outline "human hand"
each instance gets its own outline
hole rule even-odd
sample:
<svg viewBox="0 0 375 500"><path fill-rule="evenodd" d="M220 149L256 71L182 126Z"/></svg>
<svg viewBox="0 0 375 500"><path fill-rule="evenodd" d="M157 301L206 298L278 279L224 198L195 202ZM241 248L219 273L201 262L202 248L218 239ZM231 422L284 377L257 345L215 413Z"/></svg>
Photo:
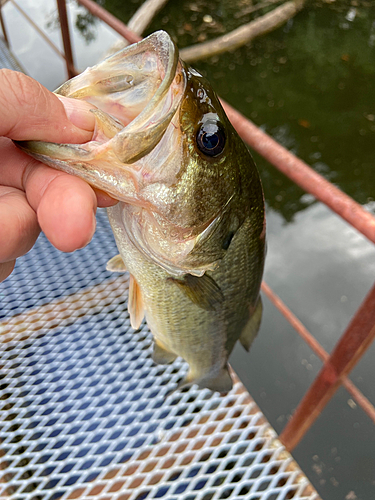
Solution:
<svg viewBox="0 0 375 500"><path fill-rule="evenodd" d="M95 214L97 206L110 206L116 203L109 195L93 189L81 179L53 169L31 158L16 147L11 140L38 140L63 143L83 143L90 140L95 126L94 115L89 111L92 106L85 102L56 96L30 77L10 70L0 70L0 277L0 281L4 280L13 270L16 258L28 252L35 242L41 230L57 249L67 252L73 251L86 245L91 239L95 230Z"/></svg>

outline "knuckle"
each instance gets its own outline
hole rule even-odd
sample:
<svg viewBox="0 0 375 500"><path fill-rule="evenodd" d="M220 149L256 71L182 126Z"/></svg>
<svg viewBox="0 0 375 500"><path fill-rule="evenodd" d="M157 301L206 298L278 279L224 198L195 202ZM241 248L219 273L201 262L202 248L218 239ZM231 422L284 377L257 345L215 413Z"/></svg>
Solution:
<svg viewBox="0 0 375 500"><path fill-rule="evenodd" d="M6 69L1 70L1 77L2 83L1 87L3 96L7 102L15 103L23 107L31 102L35 99L35 93L40 94L40 84L26 75L22 73Z"/></svg>

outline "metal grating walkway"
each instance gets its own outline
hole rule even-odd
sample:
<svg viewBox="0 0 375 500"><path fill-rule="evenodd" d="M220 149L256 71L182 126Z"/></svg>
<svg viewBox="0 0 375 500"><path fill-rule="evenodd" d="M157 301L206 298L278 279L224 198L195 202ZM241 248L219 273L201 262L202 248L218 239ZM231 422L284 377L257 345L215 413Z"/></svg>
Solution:
<svg viewBox="0 0 375 500"><path fill-rule="evenodd" d="M115 278L105 270L105 262L118 252L103 210L98 213L98 228L93 240L87 248L68 255L57 251L41 236L33 250L19 260L13 275L0 285L1 310L0 379L0 499L9 496L16 500L47 500L86 498L105 500L181 499L188 500L235 499L262 500L320 500L316 492L278 440L274 432L239 380L225 398L207 390L199 391L194 387L184 392L172 392L185 373L186 365L178 359L171 365L155 365L151 359L151 335L145 324L136 333L130 326L126 304L128 283L126 274Z"/></svg>
<svg viewBox="0 0 375 500"><path fill-rule="evenodd" d="M25 72L24 71L18 62L10 51L2 37L0 35L0 69L9 69L21 72Z"/></svg>

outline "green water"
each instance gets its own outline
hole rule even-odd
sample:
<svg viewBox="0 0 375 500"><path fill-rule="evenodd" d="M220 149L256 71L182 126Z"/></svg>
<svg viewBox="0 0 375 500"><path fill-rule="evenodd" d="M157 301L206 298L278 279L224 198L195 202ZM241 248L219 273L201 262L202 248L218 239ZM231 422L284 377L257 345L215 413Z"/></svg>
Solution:
<svg viewBox="0 0 375 500"><path fill-rule="evenodd" d="M220 95L321 174L375 214L375 179L375 2L333 2L329 4L311 4L282 28L236 51L194 64L211 82ZM261 158L255 155L263 183L267 207L268 233L268 252L265 279L305 324L324 347L330 352L375 279L375 248L340 219L296 186ZM369 500L375 497L375 427L345 390L340 389L307 435L294 452L295 458L325 500ZM280 432L321 367L321 363L268 301L264 299L265 311L261 330L249 356L238 346L231 360L235 369L276 430ZM213 1L170 0L167 6L158 14L145 34L163 28L170 33L181 48L219 35L250 20L249 15L237 19L234 15L251 4L247 0ZM371 401L375 404L374 363L375 349L373 345L352 373L352 379ZM140 3L106 0L104 6L126 23ZM208 13L213 19L209 24L203 19Z"/></svg>
<svg viewBox="0 0 375 500"><path fill-rule="evenodd" d="M375 67L375 4L357 7L353 22L347 20L351 7L349 2L340 2L339 7L334 4L317 4L307 8L282 28L238 50L193 65L207 76L219 94L319 172L362 204L372 201L374 195L375 175L374 163L375 117L374 87ZM249 20L249 15L235 20L233 16L245 2L235 1L182 2L171 0L157 16L145 34L163 28L170 33L181 48L197 42L202 35L210 39ZM290 221L296 212L306 207L302 192L258 158L268 204ZM139 3L133 2L124 6L122 1L106 0L105 7L126 22ZM214 23L205 23L202 18L209 12Z"/></svg>

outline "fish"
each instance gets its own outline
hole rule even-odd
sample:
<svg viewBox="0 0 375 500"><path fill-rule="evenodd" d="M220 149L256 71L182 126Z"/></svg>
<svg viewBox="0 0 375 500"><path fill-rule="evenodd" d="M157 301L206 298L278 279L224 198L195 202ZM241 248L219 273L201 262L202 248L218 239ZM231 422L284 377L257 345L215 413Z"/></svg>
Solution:
<svg viewBox="0 0 375 500"><path fill-rule="evenodd" d="M238 339L248 351L258 331L262 315L260 292L265 256L265 216L263 192L259 174L250 153L227 118L218 98L207 80L197 71L183 63L173 39L164 31L157 31L141 41L125 48L63 84L54 93L91 103L96 125L91 141L84 144L62 144L39 141L25 141L16 143L23 151L50 166L78 176L118 200L118 204L106 210L120 254L108 261L107 269L116 272L128 271L130 275L128 304L131 326L137 330L145 317L153 336L153 361L162 364L172 362L180 356L190 365L186 377L179 383L178 388L195 385L225 394L234 386L227 361Z"/></svg>

